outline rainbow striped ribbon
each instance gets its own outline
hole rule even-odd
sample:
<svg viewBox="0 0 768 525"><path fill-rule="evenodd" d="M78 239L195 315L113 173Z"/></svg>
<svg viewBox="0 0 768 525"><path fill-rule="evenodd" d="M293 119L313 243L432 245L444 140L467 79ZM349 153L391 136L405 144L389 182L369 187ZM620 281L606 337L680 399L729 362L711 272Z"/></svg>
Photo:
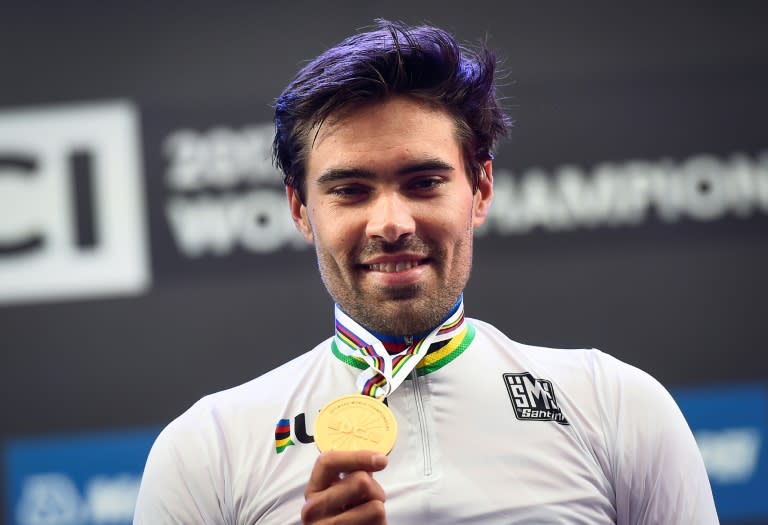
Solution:
<svg viewBox="0 0 768 525"><path fill-rule="evenodd" d="M379 399L384 398L396 389L425 356L432 344L449 340L461 333L465 325L464 318L463 297L460 297L450 316L440 325L425 336L413 340L409 346L397 354L391 356L380 340L344 313L337 304L335 313L336 323L335 335L338 349L342 354L367 363L368 367L359 374L356 380L356 385L360 393Z"/></svg>

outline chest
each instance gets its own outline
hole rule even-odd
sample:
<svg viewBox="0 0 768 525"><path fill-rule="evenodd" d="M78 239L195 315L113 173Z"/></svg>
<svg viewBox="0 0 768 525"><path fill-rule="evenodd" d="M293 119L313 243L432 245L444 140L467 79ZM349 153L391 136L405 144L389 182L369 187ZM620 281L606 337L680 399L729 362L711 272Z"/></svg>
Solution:
<svg viewBox="0 0 768 525"><path fill-rule="evenodd" d="M375 475L387 493L387 511L390 523L448 523L469 522L479 524L524 522L529 523L613 523L615 519L612 487L595 456L594 445L579 427L584 423L561 407L556 396L567 396L566 392L557 392L555 386L536 382L536 377L520 381L520 388L514 388L516 378L505 377L506 370L482 365L468 374L469 366L464 366L460 375L448 370L422 376L413 373L390 397L388 403L398 421L398 438L387 469ZM243 495L243 501L253 509L242 523L297 523L303 499L303 491L317 453L311 441L313 416L293 420L292 437L295 444L276 456L266 481L259 486L258 494Z"/></svg>
<svg viewBox="0 0 768 525"><path fill-rule="evenodd" d="M392 462L400 468L382 472L379 478L393 501L400 500L403 505L392 505L393 509L403 513L403 524L424 518L437 522L508 523L521 522L613 523L614 519L613 489L595 457L592 443L566 417L554 398L550 404L545 394L527 395L525 391L511 388L502 371L495 370L491 373L476 371L473 377L427 376L414 378L404 384L391 405L403 427L399 446L391 455ZM523 393L525 399L515 399L515 395Z"/></svg>

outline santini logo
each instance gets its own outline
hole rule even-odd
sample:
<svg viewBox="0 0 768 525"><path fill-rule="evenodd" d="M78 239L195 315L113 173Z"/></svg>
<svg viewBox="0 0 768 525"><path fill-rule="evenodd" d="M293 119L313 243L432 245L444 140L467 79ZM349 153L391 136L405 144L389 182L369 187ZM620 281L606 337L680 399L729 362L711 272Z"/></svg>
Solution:
<svg viewBox="0 0 768 525"><path fill-rule="evenodd" d="M122 102L113 102L32 109L20 109L0 112L0 262L0 303L136 293L145 289L149 281L146 242L144 203L140 166L137 113L132 105Z"/></svg>
<svg viewBox="0 0 768 525"><path fill-rule="evenodd" d="M554 421L562 425L568 425L569 423L561 411L557 403L554 390L550 381L542 379L536 379L529 373L516 374L508 373L503 376L517 419L532 421Z"/></svg>
<svg viewBox="0 0 768 525"><path fill-rule="evenodd" d="M292 436L290 419L285 418L278 421L275 428L275 445L276 453L280 454L288 447L295 444L291 437ZM294 417L294 437L301 443L306 444L314 442L314 437L308 434L306 428L305 414L301 413Z"/></svg>

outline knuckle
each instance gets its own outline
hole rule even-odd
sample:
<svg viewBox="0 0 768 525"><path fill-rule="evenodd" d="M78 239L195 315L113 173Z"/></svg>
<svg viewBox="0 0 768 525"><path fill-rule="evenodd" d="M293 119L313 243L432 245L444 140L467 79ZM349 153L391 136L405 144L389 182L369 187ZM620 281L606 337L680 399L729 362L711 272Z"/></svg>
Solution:
<svg viewBox="0 0 768 525"><path fill-rule="evenodd" d="M302 507L301 512L301 521L305 524L310 522L314 518L313 517L309 502L308 502Z"/></svg>
<svg viewBox="0 0 768 525"><path fill-rule="evenodd" d="M324 452L319 455L316 461L317 465L323 469L329 468L333 463L333 455L327 452Z"/></svg>
<svg viewBox="0 0 768 525"><path fill-rule="evenodd" d="M321 503L320 498L313 498L307 500L301 510L301 517L302 523L310 523L320 519L323 515L323 509L324 505Z"/></svg>
<svg viewBox="0 0 768 525"><path fill-rule="evenodd" d="M378 522L385 523L386 521L386 517L385 506L383 502L379 500L370 501L370 505L372 518Z"/></svg>
<svg viewBox="0 0 768 525"><path fill-rule="evenodd" d="M362 496L371 496L375 491L375 483L372 477L366 473L362 472L357 472L354 476L350 476L351 480L352 486L356 493Z"/></svg>

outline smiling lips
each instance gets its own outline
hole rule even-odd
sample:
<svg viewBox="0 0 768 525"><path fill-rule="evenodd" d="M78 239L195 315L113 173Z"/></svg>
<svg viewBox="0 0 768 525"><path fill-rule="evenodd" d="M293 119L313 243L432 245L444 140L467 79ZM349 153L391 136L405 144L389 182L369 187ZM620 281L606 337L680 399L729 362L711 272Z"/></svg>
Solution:
<svg viewBox="0 0 768 525"><path fill-rule="evenodd" d="M401 254L397 255L392 255L376 257L360 265L365 269L373 272L390 273L400 273L425 264L429 261L427 257L414 254Z"/></svg>
<svg viewBox="0 0 768 525"><path fill-rule="evenodd" d="M387 273L398 273L423 264L424 261L417 261L414 260L410 261L391 262L370 264L366 266L369 270Z"/></svg>

